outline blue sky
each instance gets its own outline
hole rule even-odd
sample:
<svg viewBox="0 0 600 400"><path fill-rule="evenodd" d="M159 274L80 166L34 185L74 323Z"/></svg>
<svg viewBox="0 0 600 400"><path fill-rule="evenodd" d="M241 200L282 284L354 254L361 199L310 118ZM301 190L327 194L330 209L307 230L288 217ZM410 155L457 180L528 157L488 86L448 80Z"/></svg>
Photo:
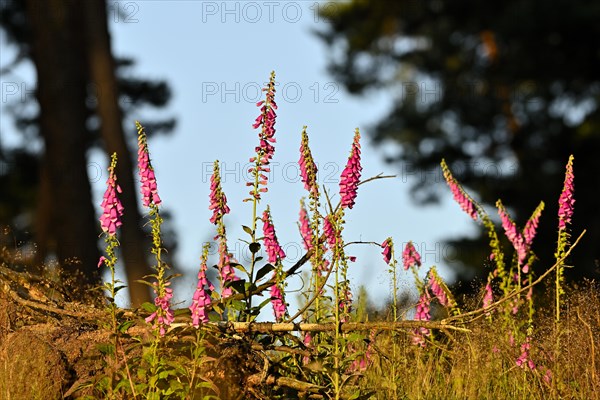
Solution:
<svg viewBox="0 0 600 400"><path fill-rule="evenodd" d="M441 179L439 174L419 176L383 162L384 154L394 154L399 145L391 143L375 148L371 145L369 127L385 115L392 102L392 90L352 98L327 74L326 65L333 53L310 31L324 27L315 14L318 7L336 6L330 3L307 1L238 2L234 1L111 1L111 29L114 54L136 59L135 74L141 77L167 80L173 91L173 98L167 109L157 112L146 111L135 117L144 123L144 118L175 115L178 125L173 135L154 138L149 144L163 205L172 212L179 241L178 261L187 274L177 287L176 300L185 301L191 297L203 242L215 235L208 208L209 181L213 160L222 162L223 185L232 212L226 217L230 247L239 260L243 262L245 251L236 242L245 235L239 226L251 224L251 204L242 202L248 191L244 185L248 159L257 143L257 132L250 127L260 110L254 105L258 98L258 88L264 86L272 70L276 71L278 83L276 98L279 107L276 128L277 144L269 186L260 209L270 205L278 237L288 255L290 265L300 257L300 238L296 224L300 197L307 195L299 179L297 162L301 128L307 124L312 152L321 171L319 179L336 195L340 175L348 156L354 129L361 128L363 179L381 173L399 175L393 179L379 180L360 187L356 206L346 213L345 240L381 242L390 235L398 245L412 240L421 252L425 266L437 265L443 277L450 279L453 271L442 258L452 252L441 242L443 238L474 233L472 221L454 204L448 191L440 207L418 207L409 199L408 190L413 179ZM358 259L350 268L352 286L367 285L372 299L381 302L390 294L387 267L382 261L380 247L361 245L347 250ZM91 168L94 196L99 205L104 188L107 158L99 153L92 155ZM24 68L19 79L31 82L33 74L30 68ZM412 287L412 277L402 272L404 289ZM3 133L14 129L11 122L2 117ZM8 135L1 139L5 145L11 140ZM2 53L8 50L2 37Z"/></svg>

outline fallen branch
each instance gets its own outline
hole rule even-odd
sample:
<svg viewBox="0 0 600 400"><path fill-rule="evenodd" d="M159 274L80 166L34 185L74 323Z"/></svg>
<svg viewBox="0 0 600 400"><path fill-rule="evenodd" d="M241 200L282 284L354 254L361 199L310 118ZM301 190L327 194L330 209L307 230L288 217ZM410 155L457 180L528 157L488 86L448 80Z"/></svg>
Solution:
<svg viewBox="0 0 600 400"><path fill-rule="evenodd" d="M234 322L230 321L210 322L202 326L216 328L224 332L251 333L274 333L297 332L331 332L337 329L341 332L376 330L389 331L407 329L413 329L421 327L430 329L449 330L464 332L470 332L468 328L457 327L449 324L443 321L412 321L380 322L347 322L337 325L334 323L297 323L251 322ZM191 325L184 323L173 324L173 327L180 326Z"/></svg>
<svg viewBox="0 0 600 400"><path fill-rule="evenodd" d="M297 380L292 378L280 376L267 375L265 378L260 373L249 376L246 380L246 384L252 386L256 386L262 383L272 386L277 386L290 388L302 392L317 393L325 389L324 387L314 384Z"/></svg>

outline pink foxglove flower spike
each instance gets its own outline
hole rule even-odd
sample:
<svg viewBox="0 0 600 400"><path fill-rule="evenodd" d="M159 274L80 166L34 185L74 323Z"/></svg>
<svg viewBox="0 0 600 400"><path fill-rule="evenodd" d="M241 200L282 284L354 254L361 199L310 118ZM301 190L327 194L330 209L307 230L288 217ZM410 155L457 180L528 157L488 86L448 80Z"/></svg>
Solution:
<svg viewBox="0 0 600 400"><path fill-rule="evenodd" d="M136 120L136 125L138 132L138 161L139 175L141 184L142 202L145 207L150 207L152 203L157 206L161 204L161 200L158 194L155 173L150 161L146 134L141 124Z"/></svg>
<svg viewBox="0 0 600 400"><path fill-rule="evenodd" d="M391 261L392 253L392 249L393 243L391 238L387 238L381 245L383 249L382 253L383 257L385 263L389 265Z"/></svg>
<svg viewBox="0 0 600 400"><path fill-rule="evenodd" d="M473 200L462 188L458 183L451 173L449 168L444 160L442 160L441 165L444 177L453 194L455 200L461 207L472 219L476 221L478 217L477 209Z"/></svg>
<svg viewBox="0 0 600 400"><path fill-rule="evenodd" d="M306 130L307 126L304 126L302 133L299 164L302 181L306 190L313 194L318 196L318 187L316 179L318 170L313 158L309 145L308 136Z"/></svg>
<svg viewBox="0 0 600 400"><path fill-rule="evenodd" d="M415 317L414 319L417 321L428 321L431 319L430 312L430 302L431 298L426 288L420 297L418 304L417 302ZM425 347L426 343L424 337L430 335L429 329L421 327L414 330L413 340L413 344L423 347Z"/></svg>
<svg viewBox="0 0 600 400"><path fill-rule="evenodd" d="M189 308L191 312L192 323L194 327L198 328L200 323L204 323L209 322L208 313L211 303L211 299L210 295L213 290L214 292L214 287L210 281L206 278L208 251L210 245L206 244L203 251L200 270L198 274L198 281L196 290L193 295L192 304Z"/></svg>
<svg viewBox="0 0 600 400"><path fill-rule="evenodd" d="M299 216L299 221L300 231L303 241L303 245L306 250L309 251L313 248L313 235L309 220L307 211L303 200L301 200L301 206Z"/></svg>
<svg viewBox="0 0 600 400"><path fill-rule="evenodd" d="M264 244L268 255L268 259L270 263L275 264L278 260L282 260L287 256L279 244L277 238L274 227L271 220L270 210L269 206L263 213L263 222Z"/></svg>
<svg viewBox="0 0 600 400"><path fill-rule="evenodd" d="M118 184L115 171L117 159L114 153L111 158L111 164L109 168L109 176L107 182L106 181L107 187L101 205L103 211L100 219L102 230L110 236L114 236L118 227L122 225L121 219L123 214L124 209L120 200L117 194L123 192Z"/></svg>
<svg viewBox="0 0 600 400"><path fill-rule="evenodd" d="M499 199L496 204L500 218L501 218L502 225L509 240L511 242L517 253L518 261L518 265L521 266L526 259L528 250L523 235L519 231L516 226L514 222L510 217L502 204L502 203Z"/></svg>
<svg viewBox="0 0 600 400"><path fill-rule="evenodd" d="M246 186L254 186L250 192L251 198L243 200L250 201L253 199L257 201L261 199L261 194L268 191L267 186L268 178L265 174L270 172L269 164L274 155L275 151L274 143L276 143L275 134L276 113L277 105L275 101L275 73L272 71L269 82L266 87L262 89L266 94L265 100L261 100L257 104L262 113L256 118L255 123L251 126L255 129L261 128L259 135L259 146L255 146L256 156L249 158L250 163L254 163L254 167L250 168L249 171L253 178L254 182L247 182Z"/></svg>
<svg viewBox="0 0 600 400"><path fill-rule="evenodd" d="M280 322L286 314L287 310L286 304L283 298L282 292L278 285L279 284L275 284L270 288L271 302L273 307L274 315L277 321ZM276 278L276 276L273 277Z"/></svg>
<svg viewBox="0 0 600 400"><path fill-rule="evenodd" d="M404 269L407 270L414 266L419 267L421 264L421 259L420 255L415 248L412 242L408 242L406 245L402 255L403 261Z"/></svg>
<svg viewBox="0 0 600 400"><path fill-rule="evenodd" d="M570 224L573 213L575 200L574 197L574 181L573 164L574 158L571 154L567 164L563 188L559 200L559 210L558 214L559 218L559 230L564 230L569 222Z"/></svg>
<svg viewBox="0 0 600 400"><path fill-rule="evenodd" d="M357 127L355 133L350 155L346 165L341 175L340 182L340 187L341 207L352 209L354 205L357 194L357 191L360 180L362 168L361 163L361 157L360 134Z"/></svg>

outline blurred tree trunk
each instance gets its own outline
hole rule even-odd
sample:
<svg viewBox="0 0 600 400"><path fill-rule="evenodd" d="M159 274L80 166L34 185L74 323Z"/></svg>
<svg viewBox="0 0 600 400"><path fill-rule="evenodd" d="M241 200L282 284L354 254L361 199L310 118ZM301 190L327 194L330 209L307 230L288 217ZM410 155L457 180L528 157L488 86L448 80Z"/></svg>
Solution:
<svg viewBox="0 0 600 400"><path fill-rule="evenodd" d="M51 235L57 239L53 246L59 262L70 278L79 283L97 283L99 278L97 267L99 255L97 243L98 225L95 216L86 164L87 134L86 124L87 112L85 104L87 77L87 68L84 39L82 35L81 3L74 1L52 0L45 1L27 0L27 15L31 22L32 32L32 53L37 75L37 97L40 109L40 130L45 147L42 164L38 211L38 230L43 248L47 248Z"/></svg>
<svg viewBox="0 0 600 400"><path fill-rule="evenodd" d="M117 173L118 181L123 190L121 197L124 209L121 243L122 254L125 261L128 286L133 307L137 306L143 302L151 300L148 286L134 282L151 273L146 255L150 245L144 238L141 223L142 219L139 211L136 193L137 189L133 175L134 167L129 149L128 149L122 124L123 114L119 104L119 91L115 71L115 63L111 49L110 36L108 28L106 4L105 0L87 0L81 3L84 9L84 24L86 28L87 52L91 81L96 85L98 102L97 111L100 118L100 127L101 135L106 145L106 149L109 154L116 152L118 156Z"/></svg>

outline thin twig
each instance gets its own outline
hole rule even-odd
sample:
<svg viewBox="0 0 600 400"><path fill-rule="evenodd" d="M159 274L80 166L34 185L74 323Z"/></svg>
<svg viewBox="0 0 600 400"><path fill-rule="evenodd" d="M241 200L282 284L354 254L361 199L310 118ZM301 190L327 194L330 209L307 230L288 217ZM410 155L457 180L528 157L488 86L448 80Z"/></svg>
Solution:
<svg viewBox="0 0 600 400"><path fill-rule="evenodd" d="M530 284L522 288L511 293L486 307L482 307L478 309L443 319L442 322L449 323L454 321L463 319L470 316L476 316L482 313L486 313L496 308L500 305L528 290L541 282L567 258L586 232L584 229L583 231L576 240L559 260L542 275Z"/></svg>
<svg viewBox="0 0 600 400"><path fill-rule="evenodd" d="M334 268L330 268L325 277L325 278L316 292L312 299L305 304L302 308L298 310L296 314L295 314L284 322L290 322L297 318L299 316L303 314L317 298L321 296L321 292L325 286Z"/></svg>

